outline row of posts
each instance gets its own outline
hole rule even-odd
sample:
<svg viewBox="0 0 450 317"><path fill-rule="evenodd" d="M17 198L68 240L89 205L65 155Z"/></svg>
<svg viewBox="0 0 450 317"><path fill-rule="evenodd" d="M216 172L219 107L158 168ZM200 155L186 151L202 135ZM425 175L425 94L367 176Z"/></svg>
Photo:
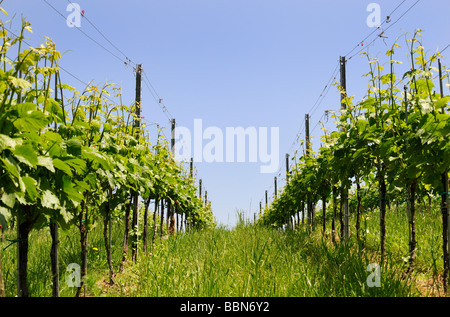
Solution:
<svg viewBox="0 0 450 317"><path fill-rule="evenodd" d="M340 94L341 102L341 109L346 109L346 105L345 101L346 95L346 60L344 56L340 56L340 76L341 96ZM344 229L343 231L344 235L344 239L348 239L349 233L349 213L348 198L343 200ZM311 156L310 120L310 115L306 113L305 118L305 127L306 149L306 156ZM314 220L314 205L310 197L308 195L306 204L308 224L313 226ZM289 154L286 154L286 181L290 180L289 179ZM275 199L277 196L277 178L275 175L274 180L274 193ZM268 205L268 192L266 189L265 194L265 202L266 208ZM348 195L348 188L345 188L343 194L346 198ZM262 212L262 202L260 202L260 215ZM305 218L302 215L302 224ZM255 218L256 221L256 215Z"/></svg>

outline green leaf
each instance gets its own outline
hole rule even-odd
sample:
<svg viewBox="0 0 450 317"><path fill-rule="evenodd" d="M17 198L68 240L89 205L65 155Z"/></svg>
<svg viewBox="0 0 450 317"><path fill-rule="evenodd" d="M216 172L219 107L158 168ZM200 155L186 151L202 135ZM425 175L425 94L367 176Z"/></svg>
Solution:
<svg viewBox="0 0 450 317"><path fill-rule="evenodd" d="M71 139L65 142L67 153L76 156L80 156L81 154L82 145L80 141L76 139Z"/></svg>
<svg viewBox="0 0 450 317"><path fill-rule="evenodd" d="M59 218L58 216L59 224L62 225L64 227L68 227L69 222L74 218L73 214L69 212L65 206L62 206L58 211ZM62 221L61 219L62 217Z"/></svg>
<svg viewBox="0 0 450 317"><path fill-rule="evenodd" d="M25 103L17 104L12 108L17 110L19 118L20 117L24 117L28 116L31 112L37 110L36 107L37 107L36 104L29 102Z"/></svg>
<svg viewBox="0 0 450 317"><path fill-rule="evenodd" d="M46 126L48 122L46 116L40 111L37 110L32 112L26 116L18 118L18 119L13 122L14 125L18 130L27 132L38 131Z"/></svg>
<svg viewBox="0 0 450 317"><path fill-rule="evenodd" d="M433 111L433 106L430 100L423 99L419 99L419 101L418 103L421 108L422 113L425 114L429 113Z"/></svg>
<svg viewBox="0 0 450 317"><path fill-rule="evenodd" d="M392 152L394 150L395 153L395 150L393 148L393 140L391 139L389 139L381 143L380 148L380 153L381 157L386 158L388 158Z"/></svg>
<svg viewBox="0 0 450 317"><path fill-rule="evenodd" d="M24 144L26 145L22 145L16 146L14 150L12 151L15 157L21 162L33 168L35 168L38 162L38 161L35 149L33 148L31 144Z"/></svg>
<svg viewBox="0 0 450 317"><path fill-rule="evenodd" d="M53 165L53 161L51 157L43 156L38 156L37 159L37 165L47 168L50 172L55 173L55 170Z"/></svg>
<svg viewBox="0 0 450 317"><path fill-rule="evenodd" d="M26 191L29 197L34 201L35 201L38 196L38 194L36 186L37 183L35 179L31 177L27 176L23 176L25 177L22 177L22 181L24 182Z"/></svg>
<svg viewBox="0 0 450 317"><path fill-rule="evenodd" d="M1 197L1 200L7 207L12 208L14 207L15 201L16 196L14 192L10 193L4 192L3 193Z"/></svg>
<svg viewBox="0 0 450 317"><path fill-rule="evenodd" d="M64 162L61 160L57 158L54 158L53 161L53 166L58 169L62 171L68 175L72 176L72 171L69 165Z"/></svg>
<svg viewBox="0 0 450 317"><path fill-rule="evenodd" d="M17 144L22 144L22 139L18 138L12 138L6 135L2 134L0 134L0 151L1 151L5 149L14 149Z"/></svg>
<svg viewBox="0 0 450 317"><path fill-rule="evenodd" d="M4 166L6 170L10 175L8 175L13 181L16 186L18 186L16 179L18 180L20 177L19 170L20 170L18 166L16 161L10 156L8 156L8 157L4 159L2 157L1 160L4 164ZM14 176L16 178L14 178L10 176Z"/></svg>
<svg viewBox="0 0 450 317"><path fill-rule="evenodd" d="M13 85L22 89L27 89L32 87L32 84L25 80L25 79L13 77L14 76L9 76L8 78Z"/></svg>
<svg viewBox="0 0 450 317"><path fill-rule="evenodd" d="M360 133L366 130L366 129L369 125L368 121L361 119L359 119L356 123L356 125Z"/></svg>
<svg viewBox="0 0 450 317"><path fill-rule="evenodd" d="M79 173L80 174L85 172L86 167L86 163L84 160L76 158L75 158L68 157L63 159L64 162Z"/></svg>
<svg viewBox="0 0 450 317"><path fill-rule="evenodd" d="M83 153L83 158L87 160L91 160L96 163L101 165L104 169L111 170L111 166L108 161L106 156L102 154L95 150L93 150L89 148L83 148L82 155Z"/></svg>
<svg viewBox="0 0 450 317"><path fill-rule="evenodd" d="M49 143L53 144L54 143L60 144L63 140L60 134L52 131L51 130L47 130L43 136Z"/></svg>
<svg viewBox="0 0 450 317"><path fill-rule="evenodd" d="M446 96L442 98L440 98L437 100L435 102L436 107L439 109L447 106L447 105L450 101L450 96Z"/></svg>
<svg viewBox="0 0 450 317"><path fill-rule="evenodd" d="M7 228L7 225L10 220L11 220L12 216L10 210L4 207L1 207L0 205L0 224L3 228Z"/></svg>
<svg viewBox="0 0 450 317"><path fill-rule="evenodd" d="M46 208L53 209L57 209L61 207L60 204L60 202L57 196L49 190L46 190L42 192L41 203L42 206Z"/></svg>
<svg viewBox="0 0 450 317"><path fill-rule="evenodd" d="M84 181L79 181L75 180L75 184L82 189L84 190L82 191L87 191L91 190L91 187Z"/></svg>
<svg viewBox="0 0 450 317"><path fill-rule="evenodd" d="M46 146L44 148L50 157L57 157L63 155L64 150L61 147L63 140L60 134L54 132L50 130L46 130L44 134L42 134L42 138L43 140L42 144Z"/></svg>
<svg viewBox="0 0 450 317"><path fill-rule="evenodd" d="M76 203L77 203L81 202L84 198L84 196L77 191L73 186L73 185L72 181L70 177L66 175L64 175L62 179L63 181L63 191L68 195L69 199L70 199Z"/></svg>
<svg viewBox="0 0 450 317"><path fill-rule="evenodd" d="M409 179L413 179L419 176L420 172L420 170L414 166L409 166L407 169L407 174Z"/></svg>
<svg viewBox="0 0 450 317"><path fill-rule="evenodd" d="M85 178L84 180L88 182L87 183L91 188L95 188L97 186L97 182L98 180L96 174L92 173L89 173Z"/></svg>

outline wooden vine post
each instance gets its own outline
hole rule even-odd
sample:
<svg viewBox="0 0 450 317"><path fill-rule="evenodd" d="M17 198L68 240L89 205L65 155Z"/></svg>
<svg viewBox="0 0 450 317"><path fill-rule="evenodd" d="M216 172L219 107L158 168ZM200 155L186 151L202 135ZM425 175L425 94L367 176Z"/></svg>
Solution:
<svg viewBox="0 0 450 317"><path fill-rule="evenodd" d="M269 191L265 190L265 206L267 209L268 205L268 192Z"/></svg>
<svg viewBox="0 0 450 317"><path fill-rule="evenodd" d="M168 213L170 218L170 224L168 229L169 235L173 235L175 232L175 216L174 218L175 211L175 207L177 206L173 206L169 201ZM175 152L175 130L176 124L175 119L171 119L171 150L174 156Z"/></svg>
<svg viewBox="0 0 450 317"><path fill-rule="evenodd" d="M275 175L274 180L274 197L277 198L277 178Z"/></svg>
<svg viewBox="0 0 450 317"><path fill-rule="evenodd" d="M55 220L51 219L49 224L52 241L51 249L50 254L51 259L52 279L52 297L59 297L59 257L58 253L59 253L58 247L59 241L58 229L58 225ZM57 87L58 81L58 77L59 73L55 73L55 101L59 102L58 97L58 91ZM55 126L56 128L56 121Z"/></svg>
<svg viewBox="0 0 450 317"><path fill-rule="evenodd" d="M341 195L343 214L343 234L344 240L347 240L349 236L349 213L348 194L348 190L347 185L343 182L342 186L343 186L342 195ZM341 97L341 109L347 109L346 105L344 101L347 96L346 79L346 60L344 56L340 56L340 75Z"/></svg>
<svg viewBox="0 0 450 317"><path fill-rule="evenodd" d="M28 248L28 236L33 224L31 220L31 205L25 205L18 208L17 213L16 222L17 234L17 238L13 242L17 243L17 297L29 297L29 291L27 281ZM22 96L20 91L18 94L17 102L18 104L22 103ZM18 77L21 78L21 71L18 72Z"/></svg>
<svg viewBox="0 0 450 317"><path fill-rule="evenodd" d="M137 189L133 193L133 206L132 229L132 261L136 262L138 255L138 228L139 210L138 212L139 204L139 193ZM137 135L137 139L139 140L140 131L141 111L141 87L142 65L138 64L136 68L136 86L135 109L135 118L134 125Z"/></svg>
<svg viewBox="0 0 450 317"><path fill-rule="evenodd" d="M309 156L311 155L311 151L310 130L310 118L309 114L305 114L305 125L306 145L306 155ZM306 203L307 211L308 223L312 229L314 225L313 221L313 208L311 199L312 193L308 193L307 196L307 205Z"/></svg>
<svg viewBox="0 0 450 317"><path fill-rule="evenodd" d="M444 267L443 280L444 292L447 292L448 286L448 280L450 261L450 227L448 211L449 201L449 190L448 167L441 175L441 180L443 187L443 191L441 194L441 210L443 226L442 236L443 242L443 259ZM444 97L442 78L442 67L440 57L438 60L439 76L440 92L441 98L445 98ZM444 106L441 111L443 115L445 113Z"/></svg>

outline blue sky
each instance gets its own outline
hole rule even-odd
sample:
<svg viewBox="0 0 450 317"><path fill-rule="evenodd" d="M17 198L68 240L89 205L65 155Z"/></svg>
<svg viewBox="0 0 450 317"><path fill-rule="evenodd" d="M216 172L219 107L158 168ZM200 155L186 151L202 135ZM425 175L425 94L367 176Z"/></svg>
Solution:
<svg viewBox="0 0 450 317"><path fill-rule="evenodd" d="M257 210L267 188L273 196L273 177L279 176L278 189L283 187L285 154L294 152L299 146L298 142L293 144L299 131L299 140L304 138L304 116L310 112L336 67L339 57L346 54L374 30L366 25L368 3L375 2L380 5L382 20L401 4L391 17L393 23L418 0L393 1L335 0L304 1L294 0L162 0L139 1L76 0L91 22L131 60L142 65L153 87L178 125L193 129L194 118L202 119L204 127L215 126L225 131L225 127L279 127L280 135L279 149L280 173L260 174L260 163L196 163L195 166L211 201L216 219L223 224L234 225L236 209L244 210L250 219ZM135 82L132 70L77 30L66 25L66 21L43 0L4 0L2 5L13 19L12 29L19 30L21 15L31 22L34 32L28 36L31 44L38 45L46 35L54 40L63 55L60 65L85 82L93 80L98 84L113 82L122 86L124 103L131 104L135 94ZM372 56L381 58L399 36L399 44L405 47L404 35L413 33L416 28L423 28L423 45L431 52L450 44L450 2L446 0L422 0L384 33L388 38L375 40L369 51ZM356 56L347 62L347 92L358 100L363 97L367 80L360 76L368 72L367 62L361 56ZM322 131L317 124L326 109L339 110L339 93L332 87L311 114L311 127L314 149L318 146ZM167 128L165 134L170 138L170 127L167 115L155 101L147 87L143 84L142 99L142 115L150 122L156 122ZM86 20L81 19L81 29L112 52L123 58ZM70 13L66 11L68 0L46 0L67 17ZM65 73L61 73L63 81L82 90L84 86ZM400 49L396 59L407 62L406 52ZM154 124L147 128L154 137L156 133ZM366 46L379 32L365 41ZM443 64L447 64L450 59L443 57ZM327 125L332 130L331 118Z"/></svg>

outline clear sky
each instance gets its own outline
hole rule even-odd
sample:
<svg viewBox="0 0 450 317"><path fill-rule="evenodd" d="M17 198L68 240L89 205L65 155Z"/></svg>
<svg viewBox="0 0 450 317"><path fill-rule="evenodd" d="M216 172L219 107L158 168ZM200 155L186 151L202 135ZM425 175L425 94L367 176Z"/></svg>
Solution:
<svg viewBox="0 0 450 317"><path fill-rule="evenodd" d="M135 63L142 64L147 77L168 110L164 112L144 83L142 93L143 105L142 114L148 122L157 122L166 128L165 135L170 138L169 116L175 118L178 125L193 129L194 119L202 119L203 127L218 127L224 131L226 127L279 127L279 173L261 174L260 163L196 163L195 167L212 204L214 214L219 223L231 225L235 223L236 209L243 210L250 219L258 210L266 189L273 195L274 175L279 177L278 189L284 185L285 153L293 154L304 138L304 119L306 112L311 114L311 132L314 150L319 144L322 132L318 123L327 109L338 110L340 98L335 86L328 90L325 97L313 108L338 63L339 57L348 53L375 29L367 26L367 6L373 2L380 5L382 23L393 10L390 23L382 24L386 38L379 38L369 48L371 55L383 59L384 54L398 37L400 46L405 47L404 34L412 34L417 27L423 29L423 43L429 53L450 44L450 2L446 0L422 0L413 6L418 0L383 0L376 1L354 0L325 0L311 1L289 0L132 0L126 1L86 0L70 0L80 5L86 16L116 47ZM2 5L13 20L12 29L19 30L21 15L33 24L33 34L28 35L29 42L37 46L46 35L55 41L58 49L64 53L60 65L86 83L93 79L96 83L113 82L123 87L124 103L132 104L135 94L135 81L132 68L126 66L119 60L125 57L102 37L85 19L81 19L81 32L75 28L69 28L66 23L68 0L4 0ZM347 64L347 90L357 100L364 96L367 80L361 76L369 71L366 59L356 54ZM62 81L83 90L83 85L62 71ZM406 51L400 51L394 58L407 62ZM365 47L382 32L378 30L364 42ZM88 38L86 33L120 58L114 56ZM157 133L154 125L147 127L153 137ZM63 14L64 18L48 5L46 1ZM444 57L443 63L448 65L450 60ZM359 51L361 45L347 57ZM332 130L332 118L327 124ZM410 11L397 21L411 7Z"/></svg>

